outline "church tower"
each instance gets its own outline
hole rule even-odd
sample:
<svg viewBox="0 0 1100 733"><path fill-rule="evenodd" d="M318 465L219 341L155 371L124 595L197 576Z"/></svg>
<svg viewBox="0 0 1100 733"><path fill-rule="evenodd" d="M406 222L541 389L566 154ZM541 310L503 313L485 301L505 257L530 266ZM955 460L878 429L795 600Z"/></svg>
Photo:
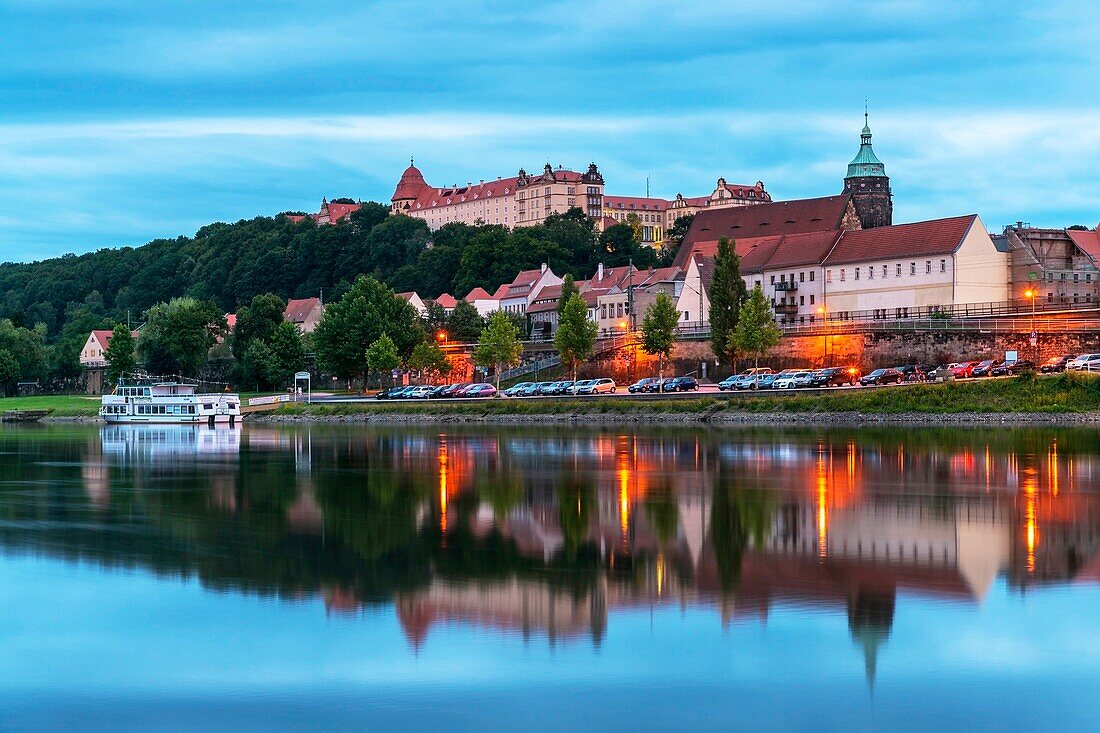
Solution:
<svg viewBox="0 0 1100 733"><path fill-rule="evenodd" d="M844 193L851 195L857 214L864 229L892 225L892 196L889 177L885 173L884 166L873 152L868 117L865 111L865 124L861 133L861 145L856 156L848 166L847 174L844 180Z"/></svg>

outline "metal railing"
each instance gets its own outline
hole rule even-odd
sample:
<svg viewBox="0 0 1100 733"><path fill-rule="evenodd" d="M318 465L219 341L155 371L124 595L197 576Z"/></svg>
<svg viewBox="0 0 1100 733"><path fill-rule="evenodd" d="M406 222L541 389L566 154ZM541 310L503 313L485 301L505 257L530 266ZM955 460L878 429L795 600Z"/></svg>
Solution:
<svg viewBox="0 0 1100 733"><path fill-rule="evenodd" d="M499 378L504 381L560 365L561 361L559 356L555 356L539 360L507 370L502 371Z"/></svg>

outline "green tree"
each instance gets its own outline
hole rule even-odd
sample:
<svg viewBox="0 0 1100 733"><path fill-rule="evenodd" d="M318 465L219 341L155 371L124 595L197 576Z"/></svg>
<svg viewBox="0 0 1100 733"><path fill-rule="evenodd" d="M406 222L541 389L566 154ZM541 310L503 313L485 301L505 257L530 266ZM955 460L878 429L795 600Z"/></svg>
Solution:
<svg viewBox="0 0 1100 733"><path fill-rule="evenodd" d="M279 386L286 384L296 372L304 370L306 358L306 351L302 336L295 324L284 321L277 326L267 342L274 354L274 369L270 374L274 385Z"/></svg>
<svg viewBox="0 0 1100 733"><path fill-rule="evenodd" d="M447 328L447 314L443 306L434 300L430 299L424 302L426 311L422 318L425 325L425 329L428 334L437 334L438 332Z"/></svg>
<svg viewBox="0 0 1100 733"><path fill-rule="evenodd" d="M135 341L129 328L124 324L117 324L113 330L111 339L107 348L103 353L108 366L106 376L108 383L113 383L126 374L133 372L135 368L136 352Z"/></svg>
<svg viewBox="0 0 1100 733"><path fill-rule="evenodd" d="M485 325L485 320L473 305L464 300L459 300L455 307L447 318L445 330L449 339L464 344L471 344L477 342Z"/></svg>
<svg viewBox="0 0 1100 733"><path fill-rule="evenodd" d="M641 343L643 351L649 354L658 356L659 376L663 378L663 369L665 360L670 358L674 340L674 332L679 322L680 314L670 296L663 291L659 291L654 302L647 309L643 318L641 333Z"/></svg>
<svg viewBox="0 0 1100 733"><path fill-rule="evenodd" d="M477 364L494 368L497 388L499 389L500 373L503 369L518 365L523 349L519 336L519 330L503 311L498 310L491 315L487 325L481 335L474 356Z"/></svg>
<svg viewBox="0 0 1100 733"><path fill-rule="evenodd" d="M415 345L424 339L422 326L413 307L376 279L361 275L337 302L328 305L313 335L316 354L321 368L347 381L349 386L352 379L365 376L367 368L366 357L367 348L384 333L393 341L397 355L407 358Z"/></svg>
<svg viewBox="0 0 1100 733"><path fill-rule="evenodd" d="M569 371L574 382L576 379L578 366L590 358L593 352L599 327L588 316L588 309L582 297L577 293L573 293L562 310L554 342L562 363Z"/></svg>
<svg viewBox="0 0 1100 733"><path fill-rule="evenodd" d="M635 266L643 269L652 266L656 261L656 251L651 247L641 245L635 237L634 231L628 223L622 223L608 227L599 237L600 260L607 266L612 267L626 266L630 261Z"/></svg>
<svg viewBox="0 0 1100 733"><path fill-rule="evenodd" d="M250 305L239 307L231 341L233 357L240 361L251 340L258 339L267 342L276 329L284 320L286 301L271 292L253 297Z"/></svg>
<svg viewBox="0 0 1100 733"><path fill-rule="evenodd" d="M271 346L259 339L250 339L238 363L241 382L257 390L273 388L278 382L277 374L278 370L277 356Z"/></svg>
<svg viewBox="0 0 1100 733"><path fill-rule="evenodd" d="M138 353L144 361L148 370L154 374L196 376L207 358L208 351L226 331L226 323L221 311L213 302L197 300L193 298L175 298L166 303L157 304L146 312L146 324L138 338Z"/></svg>
<svg viewBox="0 0 1100 733"><path fill-rule="evenodd" d="M394 343L387 333L383 332L367 349L365 357L369 370L377 374L383 372L390 372L400 366L401 362Z"/></svg>
<svg viewBox="0 0 1100 733"><path fill-rule="evenodd" d="M634 242L640 244L643 240L643 226L641 218L637 213L631 212L626 217L625 222L631 229Z"/></svg>
<svg viewBox="0 0 1100 733"><path fill-rule="evenodd" d="M421 381L430 380L433 375L444 375L450 372L450 366L441 348L433 341L425 341L415 346L407 364L409 369L421 372Z"/></svg>
<svg viewBox="0 0 1100 733"><path fill-rule="evenodd" d="M744 303L740 310L738 322L733 337L734 347L743 352L753 354L755 358L755 365L759 365L759 358L770 349L779 344L783 332L776 323L772 309L760 286L756 286Z"/></svg>
<svg viewBox="0 0 1100 733"><path fill-rule="evenodd" d="M719 241L714 263L713 279L708 294L710 303L709 318L711 330L711 344L716 357L723 362L732 362L736 355L734 337L740 309L747 296L747 289L740 273L740 261L735 249L735 243L723 236Z"/></svg>
<svg viewBox="0 0 1100 733"><path fill-rule="evenodd" d="M557 314L560 319L564 311L565 307L572 295L579 293L572 275L568 274L564 276L560 295L557 304Z"/></svg>
<svg viewBox="0 0 1100 733"><path fill-rule="evenodd" d="M17 359L6 349L0 349L0 385L5 395L9 395L13 394L22 374Z"/></svg>
<svg viewBox="0 0 1100 733"><path fill-rule="evenodd" d="M677 217L672 225L665 232L665 241L666 245L675 251L678 250L689 229L694 218L692 214Z"/></svg>

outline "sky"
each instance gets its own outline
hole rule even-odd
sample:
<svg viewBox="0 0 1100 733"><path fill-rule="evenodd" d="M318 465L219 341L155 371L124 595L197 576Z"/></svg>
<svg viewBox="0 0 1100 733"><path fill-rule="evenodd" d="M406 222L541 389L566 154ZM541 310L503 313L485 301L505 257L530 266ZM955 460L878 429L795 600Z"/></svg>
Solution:
<svg viewBox="0 0 1100 733"><path fill-rule="evenodd" d="M294 210L316 211L323 195L387 201L411 156L431 184L447 185L540 169L546 163L580 169L596 161L612 194L641 195L672 196L709 194L719 176L738 184L762 180L775 200L840 193L846 164L856 153L866 99L877 153L892 179L896 223L977 212L992 231L1018 219L1042 226L1097 225L1100 212L1100 3L1053 0L1047 3L787 0L781 3L615 1L507 2L468 0L460 5L418 0L396 2L260 1L0 0L0 261L23 261L192 234L202 225Z"/></svg>

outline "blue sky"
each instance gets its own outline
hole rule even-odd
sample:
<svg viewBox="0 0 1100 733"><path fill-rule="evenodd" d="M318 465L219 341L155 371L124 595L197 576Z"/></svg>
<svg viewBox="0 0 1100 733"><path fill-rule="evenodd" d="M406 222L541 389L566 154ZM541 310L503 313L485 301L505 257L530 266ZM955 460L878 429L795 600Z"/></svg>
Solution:
<svg viewBox="0 0 1100 733"><path fill-rule="evenodd" d="M761 178L776 199L837 193L847 162L856 152L865 96L869 98L876 148L894 182L896 222L977 212L992 230L1018 218L1040 225L1097 224L1100 198L1100 6L1087 2L934 3L911 0L757 3L701 2L464 2L205 2L0 0L0 260L25 260L192 233L201 225L294 209L315 210L322 196L386 200L411 154L431 182L441 185L513 174L521 166L600 164L611 193L643 195L648 174L655 196L708 194L718 176L747 184Z"/></svg>

